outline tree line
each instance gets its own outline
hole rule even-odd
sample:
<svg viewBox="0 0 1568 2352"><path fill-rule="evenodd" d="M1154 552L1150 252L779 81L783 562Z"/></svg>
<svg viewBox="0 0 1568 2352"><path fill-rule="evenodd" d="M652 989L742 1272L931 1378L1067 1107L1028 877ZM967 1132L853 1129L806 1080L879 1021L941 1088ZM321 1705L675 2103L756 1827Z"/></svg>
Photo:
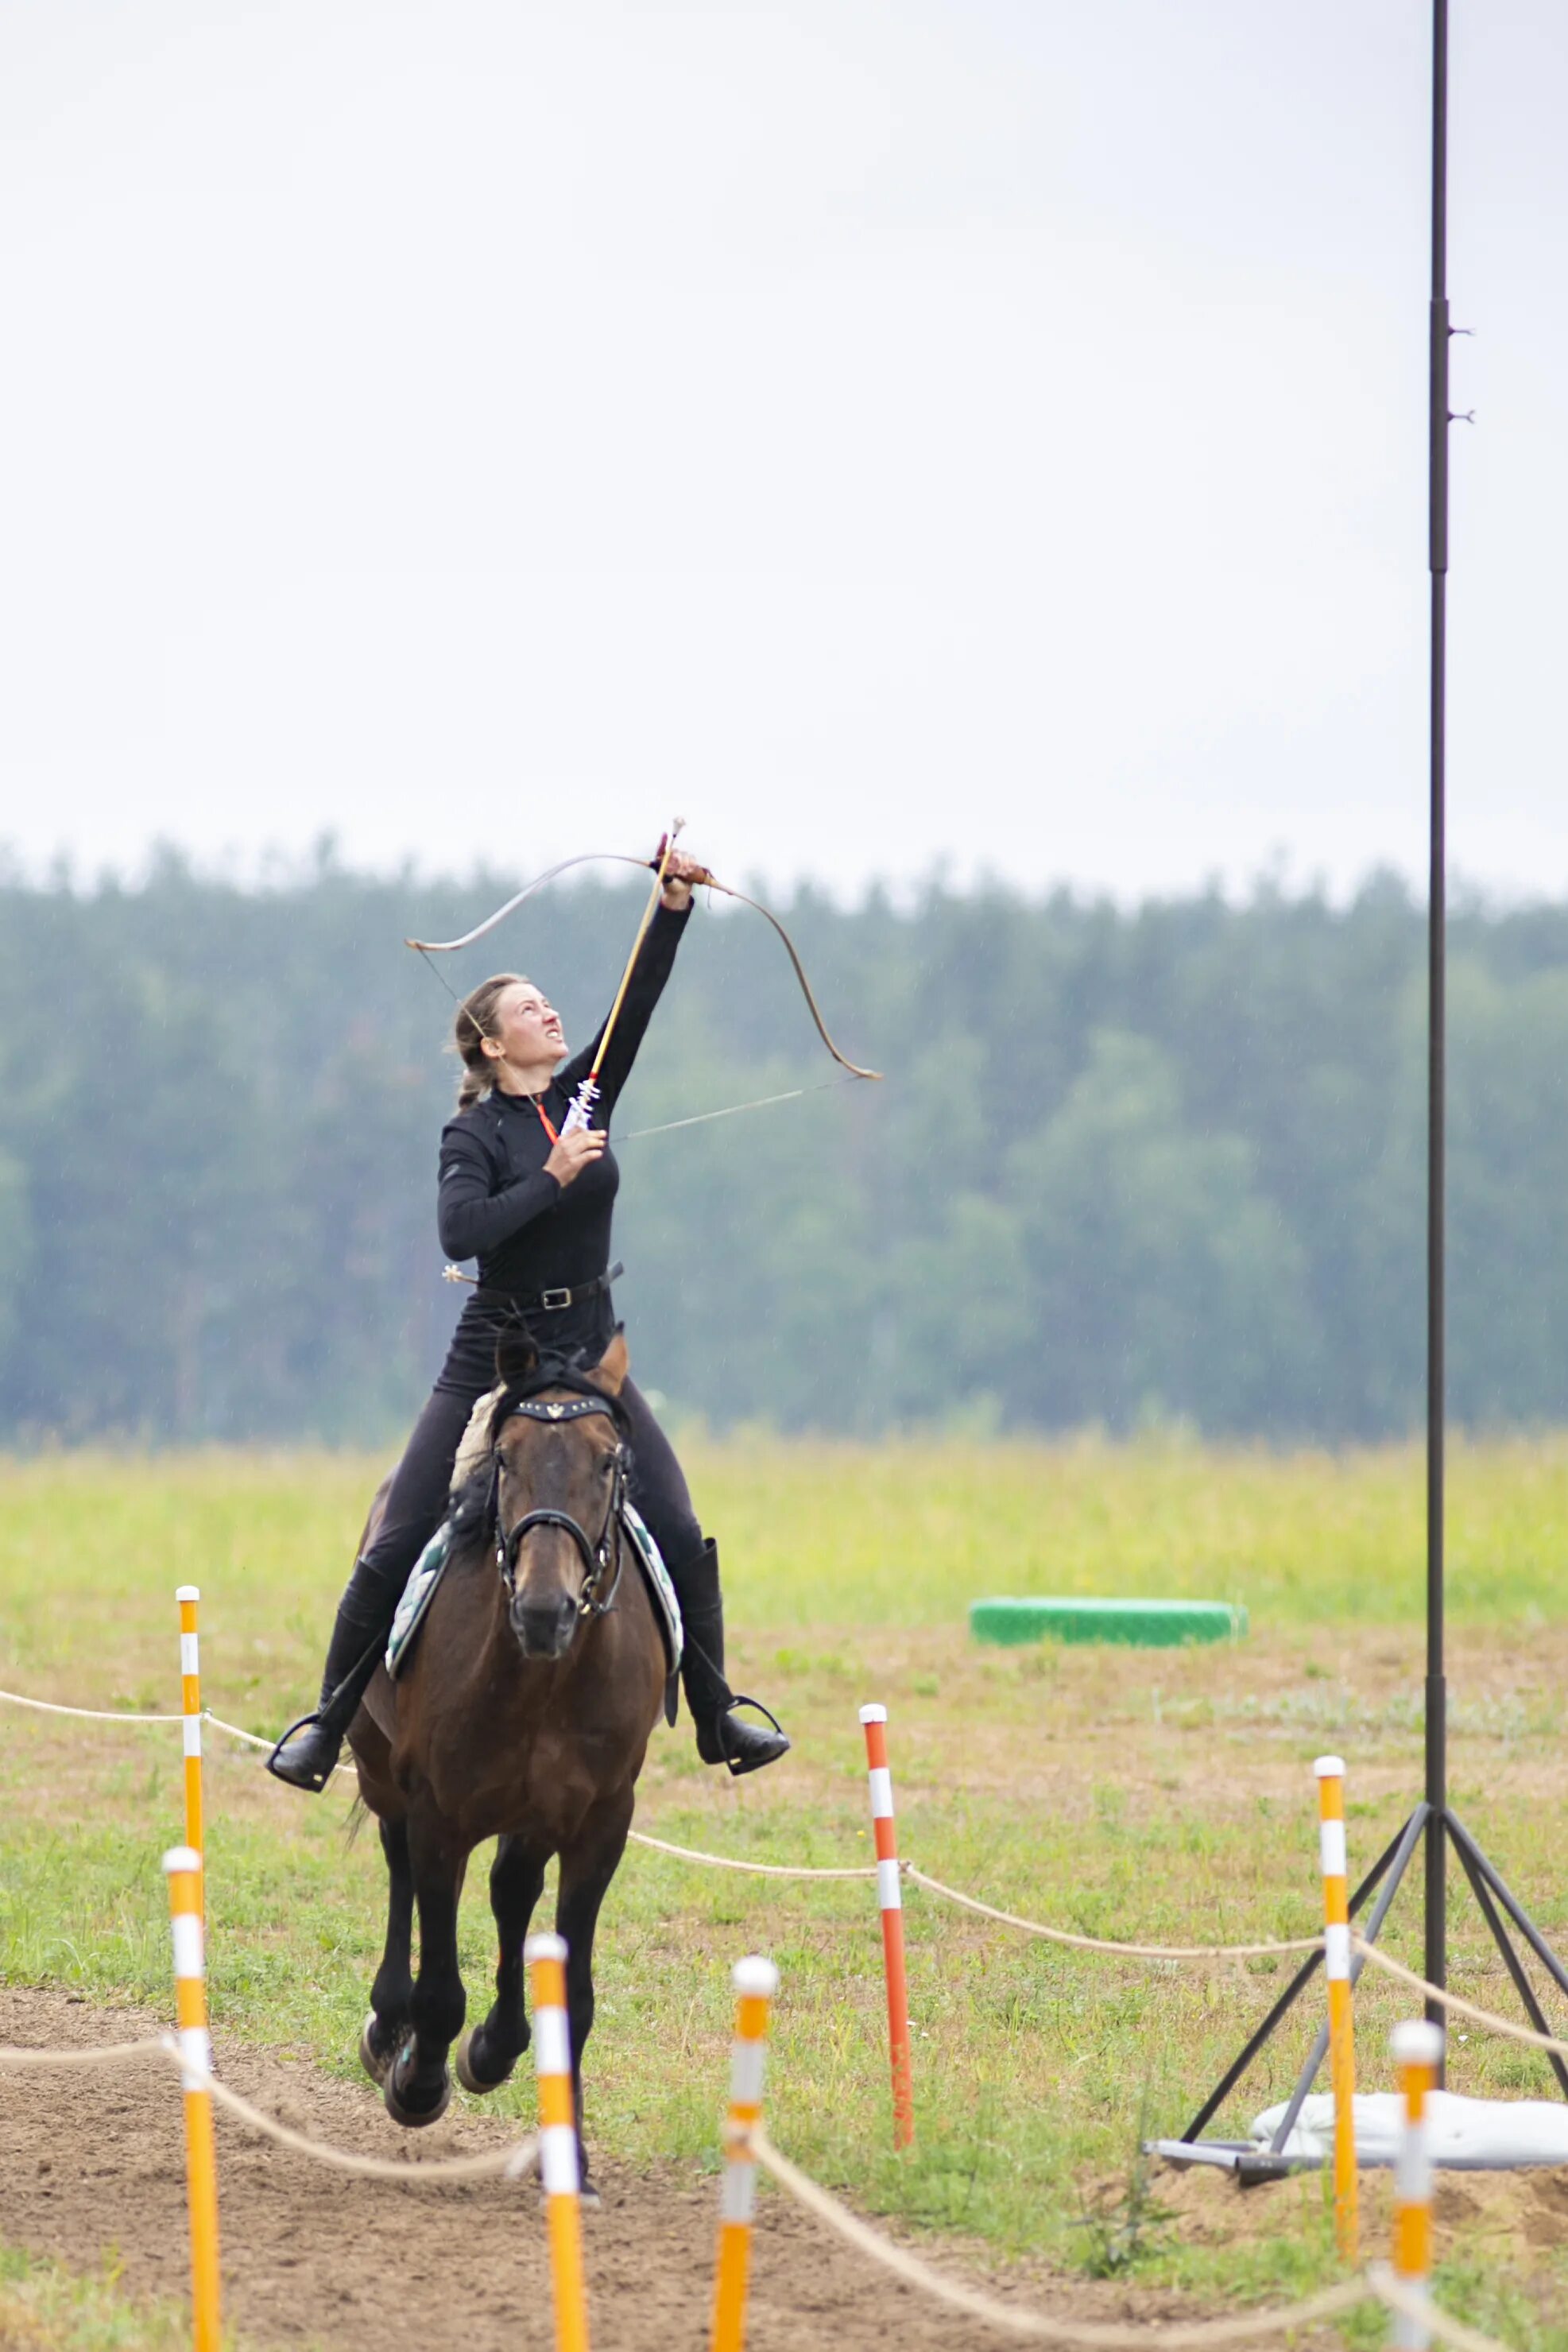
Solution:
<svg viewBox="0 0 1568 2352"><path fill-rule="evenodd" d="M699 908L622 1111L619 1299L641 1375L677 1415L866 1434L911 1424L996 1430L1190 1423L1204 1432L1339 1443L1407 1432L1424 1410L1425 913L1397 881L1375 877L1347 905L1264 886L1242 904L1207 894L1124 908L1064 893L1032 900L1000 888L841 906L804 889L784 911L840 1043L887 1076L656 1136L637 1130L832 1077L777 940L746 910ZM545 984L580 1044L606 1007L642 895L639 884L561 886L435 975L402 940L458 933L516 887L501 873L444 882L353 874L325 854L308 871L254 890L227 887L166 856L137 887L0 878L0 1433L9 1444L113 1432L152 1441L393 1438L421 1399L456 1309L434 1234L434 1143L454 1092L449 996L500 966ZM1458 906L1450 932L1450 1404L1457 1420L1479 1426L1568 1421L1568 905L1504 908Z"/></svg>

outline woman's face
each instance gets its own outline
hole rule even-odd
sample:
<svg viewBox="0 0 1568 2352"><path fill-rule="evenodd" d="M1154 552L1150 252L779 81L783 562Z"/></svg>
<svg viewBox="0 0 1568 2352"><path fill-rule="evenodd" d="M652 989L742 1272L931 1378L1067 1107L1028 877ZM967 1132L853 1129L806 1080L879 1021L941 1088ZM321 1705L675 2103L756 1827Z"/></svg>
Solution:
<svg viewBox="0 0 1568 2352"><path fill-rule="evenodd" d="M552 1066L564 1057L567 1050L559 1017L540 992L529 982L517 982L509 987L497 1002L493 1018L493 1042L499 1049L499 1057L522 1069L537 1068L547 1063Z"/></svg>

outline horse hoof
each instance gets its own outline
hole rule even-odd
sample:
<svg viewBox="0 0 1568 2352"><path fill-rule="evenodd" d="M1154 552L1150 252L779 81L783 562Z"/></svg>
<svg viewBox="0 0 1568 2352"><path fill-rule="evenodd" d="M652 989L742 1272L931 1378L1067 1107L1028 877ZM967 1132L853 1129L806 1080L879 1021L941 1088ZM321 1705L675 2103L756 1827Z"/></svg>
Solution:
<svg viewBox="0 0 1568 2352"><path fill-rule="evenodd" d="M470 2053L475 2033L465 2032L456 2050L455 2065L457 2080L465 2090L477 2095L486 2095L497 2089L509 2078L515 2068L516 2061L507 2066L500 2076L491 2079L481 2077L474 2068Z"/></svg>
<svg viewBox="0 0 1568 2352"><path fill-rule="evenodd" d="M441 2090L434 2105L427 2110L409 2109L402 2105L395 2093L390 2072L383 2089L383 2102L392 2119L406 2128L421 2128L435 2123L445 2112L452 2095L452 2079L449 2073L444 2073Z"/></svg>
<svg viewBox="0 0 1568 2352"><path fill-rule="evenodd" d="M392 2062L391 2054L384 2058L378 2055L374 2048L373 2036L378 2021L373 2009L366 2017L359 2047L359 2056L365 2072L379 2087L384 2088Z"/></svg>
<svg viewBox="0 0 1568 2352"><path fill-rule="evenodd" d="M404 2105L398 2092L398 2066L395 2060L388 2068L383 2085L383 2102L392 2119L406 2128L421 2128L435 2123L444 2113L451 2100L453 2086L451 2073L444 2067L440 2090L434 2102L427 2108L413 2108Z"/></svg>

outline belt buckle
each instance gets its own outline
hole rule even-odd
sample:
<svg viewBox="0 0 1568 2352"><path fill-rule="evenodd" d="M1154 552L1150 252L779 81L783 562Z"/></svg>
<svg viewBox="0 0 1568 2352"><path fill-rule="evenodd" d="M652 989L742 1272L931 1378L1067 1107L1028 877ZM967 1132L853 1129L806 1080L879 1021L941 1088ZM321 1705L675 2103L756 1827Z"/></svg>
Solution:
<svg viewBox="0 0 1568 2352"><path fill-rule="evenodd" d="M561 1311L569 1307L573 1300L570 1287L558 1287L545 1290L540 1296L540 1307L546 1311Z"/></svg>

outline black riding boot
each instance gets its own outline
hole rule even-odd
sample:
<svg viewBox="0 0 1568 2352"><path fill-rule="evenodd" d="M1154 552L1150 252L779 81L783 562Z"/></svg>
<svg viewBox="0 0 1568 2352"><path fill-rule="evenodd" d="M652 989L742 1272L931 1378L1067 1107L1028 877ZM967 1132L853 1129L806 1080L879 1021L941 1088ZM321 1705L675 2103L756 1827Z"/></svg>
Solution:
<svg viewBox="0 0 1568 2352"><path fill-rule="evenodd" d="M385 1646L402 1583L384 1610L378 1605L381 1596L374 1590L366 1593L365 1562L360 1561L340 1604L326 1662L321 1696L316 1713L288 1728L267 1759L267 1769L282 1781L317 1794L324 1790L338 1761L343 1740Z"/></svg>
<svg viewBox="0 0 1568 2352"><path fill-rule="evenodd" d="M681 1565L667 1563L682 1612L685 1634L682 1676L687 1705L695 1727L698 1753L705 1764L725 1763L735 1776L768 1765L788 1751L791 1743L773 1718L771 1730L737 1717L731 1711L737 1706L761 1706L759 1702L733 1695L726 1678L724 1622L716 1544L711 1538Z"/></svg>

